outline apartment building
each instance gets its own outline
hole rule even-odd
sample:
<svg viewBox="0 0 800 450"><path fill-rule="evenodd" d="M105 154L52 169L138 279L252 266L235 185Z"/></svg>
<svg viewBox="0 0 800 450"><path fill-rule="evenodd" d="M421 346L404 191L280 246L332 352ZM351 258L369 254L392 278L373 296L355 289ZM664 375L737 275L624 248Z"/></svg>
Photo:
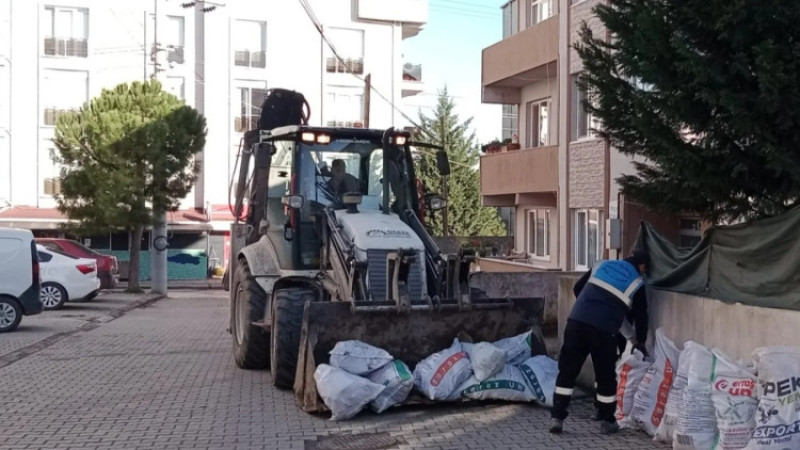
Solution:
<svg viewBox="0 0 800 450"><path fill-rule="evenodd" d="M516 135L518 144L505 147L499 152L482 156L480 163L482 204L491 206L514 209L515 256L512 263L487 263L491 270L510 270L509 264L519 268L553 270L587 270L599 259L622 257L629 252L635 241L641 221L646 220L677 241L689 246L700 238L699 221L692 217L682 218L654 214L622 195L615 179L624 173L633 173L632 161L591 132L601 125L582 107L585 94L576 84L584 65L572 46L578 41L580 25L585 22L601 37L604 32L602 24L591 11L601 0L510 0L503 7L503 39L482 51L482 102L503 105L503 130L510 136Z"/></svg>
<svg viewBox="0 0 800 450"><path fill-rule="evenodd" d="M120 83L149 79L156 72L165 88L205 114L209 130L205 150L196 157L202 167L199 180L178 211L168 215L171 251L190 249L204 252L218 263L222 262L227 231L232 218L228 208L229 184L243 132L255 126L266 90L277 86L303 92L310 104L312 125L365 127L403 126L407 124L391 104L374 95L368 102L363 78L370 76L372 87L400 107L404 98L423 92L420 67L402 59L403 40L418 34L427 21L427 0L309 0L313 11L344 62L335 59L299 2L284 0L186 1L170 0L63 0L0 0L0 225L33 229L37 235L60 235L59 226L67 220L57 210L53 195L59 193L59 167L52 162L54 124L61 113L79 108L87 100ZM94 248L119 254L124 260L130 243L127 233L82 238ZM142 246L147 250L149 238L145 235Z"/></svg>

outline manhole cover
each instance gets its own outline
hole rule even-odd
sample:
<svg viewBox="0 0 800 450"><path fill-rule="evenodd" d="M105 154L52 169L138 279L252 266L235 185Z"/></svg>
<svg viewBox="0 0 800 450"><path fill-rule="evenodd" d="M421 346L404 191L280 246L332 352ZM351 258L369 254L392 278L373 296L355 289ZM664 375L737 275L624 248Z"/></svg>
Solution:
<svg viewBox="0 0 800 450"><path fill-rule="evenodd" d="M317 441L306 441L305 450L380 450L389 449L397 445L406 444L405 440L400 437L391 436L389 433L371 433L367 434L337 435L318 437Z"/></svg>

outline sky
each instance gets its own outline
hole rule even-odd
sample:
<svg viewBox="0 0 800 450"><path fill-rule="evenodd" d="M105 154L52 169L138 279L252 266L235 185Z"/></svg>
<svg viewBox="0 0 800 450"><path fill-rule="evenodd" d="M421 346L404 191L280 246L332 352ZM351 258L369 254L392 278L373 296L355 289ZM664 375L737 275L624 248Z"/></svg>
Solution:
<svg viewBox="0 0 800 450"><path fill-rule="evenodd" d="M425 91L415 96L404 98L406 106L404 111L416 121L419 110L431 116L437 100L438 91L447 86L448 94L454 98L457 112L461 121L473 117L472 126L479 142L486 143L501 136L501 105L485 105L481 103L481 66L482 50L502 39L502 17L500 7L508 0L429 0L429 21L417 36L406 39L403 43L404 61L422 65L422 77L425 84Z"/></svg>

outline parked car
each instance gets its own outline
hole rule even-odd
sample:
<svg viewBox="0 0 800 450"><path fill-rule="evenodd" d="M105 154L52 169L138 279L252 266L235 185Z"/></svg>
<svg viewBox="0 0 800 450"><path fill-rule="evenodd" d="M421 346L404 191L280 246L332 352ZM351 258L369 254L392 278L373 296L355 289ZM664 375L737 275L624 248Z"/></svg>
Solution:
<svg viewBox="0 0 800 450"><path fill-rule="evenodd" d="M15 330L21 321L22 316L40 314L43 310L43 305L40 299L40 288L41 284L40 265L32 232L28 230L9 228L0 228L0 332L7 332Z"/></svg>
<svg viewBox="0 0 800 450"><path fill-rule="evenodd" d="M67 300L89 300L95 297L100 289L101 283L97 275L97 262L93 259L76 257L54 250L48 249L42 245L37 245L37 252L41 267L42 279L40 295L45 310L61 309Z"/></svg>
<svg viewBox="0 0 800 450"><path fill-rule="evenodd" d="M46 248L80 258L89 258L94 259L97 263L97 275L101 282L101 289L112 289L116 287L119 281L119 267L117 257L103 254L89 248L77 241L68 239L52 238L36 238L37 243L45 246Z"/></svg>

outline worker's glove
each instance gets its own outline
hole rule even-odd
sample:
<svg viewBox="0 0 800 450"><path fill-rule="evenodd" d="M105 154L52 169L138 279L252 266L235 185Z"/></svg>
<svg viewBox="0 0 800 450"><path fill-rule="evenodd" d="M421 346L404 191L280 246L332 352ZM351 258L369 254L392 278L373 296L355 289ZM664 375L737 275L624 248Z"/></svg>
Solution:
<svg viewBox="0 0 800 450"><path fill-rule="evenodd" d="M645 343L637 343L633 345L631 352L633 352L633 350L637 350L643 354L645 358L649 357L650 356L644 344Z"/></svg>

